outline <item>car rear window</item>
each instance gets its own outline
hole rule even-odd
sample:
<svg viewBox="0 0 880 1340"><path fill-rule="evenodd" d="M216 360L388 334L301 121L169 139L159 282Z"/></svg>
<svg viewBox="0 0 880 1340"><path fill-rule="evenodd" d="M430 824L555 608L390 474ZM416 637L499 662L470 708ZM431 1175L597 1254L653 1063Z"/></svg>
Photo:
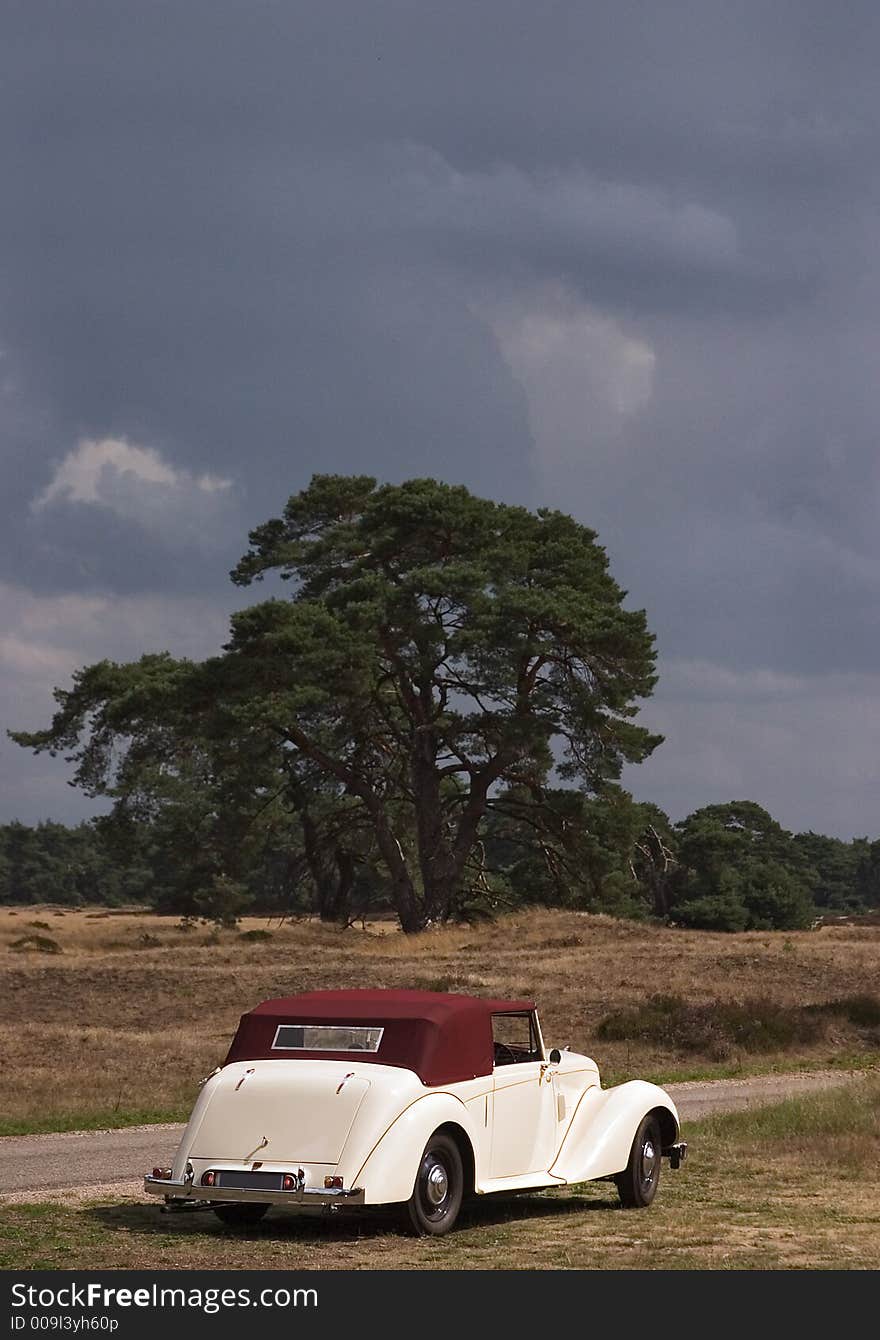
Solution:
<svg viewBox="0 0 880 1340"><path fill-rule="evenodd" d="M355 1051L377 1052L385 1029L380 1026L362 1026L307 1024L282 1024L277 1027L272 1050L308 1051L313 1052L327 1051L335 1053Z"/></svg>

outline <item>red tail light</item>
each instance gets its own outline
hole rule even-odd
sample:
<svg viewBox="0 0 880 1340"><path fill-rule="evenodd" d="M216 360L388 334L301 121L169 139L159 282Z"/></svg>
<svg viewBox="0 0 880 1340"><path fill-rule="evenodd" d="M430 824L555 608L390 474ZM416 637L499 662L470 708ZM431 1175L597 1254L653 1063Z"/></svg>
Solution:
<svg viewBox="0 0 880 1340"><path fill-rule="evenodd" d="M288 1174L283 1176L282 1181L282 1190L289 1191L295 1189L297 1184L297 1179L293 1176Z"/></svg>
<svg viewBox="0 0 880 1340"><path fill-rule="evenodd" d="M170 1180L173 1171L169 1168L154 1167L152 1171L152 1177L156 1180Z"/></svg>
<svg viewBox="0 0 880 1340"><path fill-rule="evenodd" d="M343 1189L343 1178L340 1176L325 1176L324 1183L325 1189Z"/></svg>
<svg viewBox="0 0 880 1340"><path fill-rule="evenodd" d="M214 1171L206 1171L201 1178L201 1184L208 1187L215 1185L216 1175Z"/></svg>

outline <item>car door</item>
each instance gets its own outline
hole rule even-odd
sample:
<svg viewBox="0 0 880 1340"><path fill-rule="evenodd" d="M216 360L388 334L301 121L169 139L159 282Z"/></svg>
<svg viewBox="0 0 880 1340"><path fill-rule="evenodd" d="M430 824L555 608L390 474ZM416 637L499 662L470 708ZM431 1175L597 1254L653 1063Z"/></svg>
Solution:
<svg viewBox="0 0 880 1340"><path fill-rule="evenodd" d="M499 1014L492 1017L494 1057L490 1176L494 1178L515 1177L535 1172L546 1172L555 1157L557 1128L556 1097L552 1080L553 1067L545 1060L534 1015L527 1014Z"/></svg>

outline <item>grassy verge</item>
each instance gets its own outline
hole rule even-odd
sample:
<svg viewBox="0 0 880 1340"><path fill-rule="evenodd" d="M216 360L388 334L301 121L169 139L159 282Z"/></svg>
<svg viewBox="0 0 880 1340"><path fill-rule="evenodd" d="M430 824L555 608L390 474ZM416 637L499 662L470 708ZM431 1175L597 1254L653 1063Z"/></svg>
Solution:
<svg viewBox="0 0 880 1340"><path fill-rule="evenodd" d="M602 1082L604 1087L611 1087L636 1077L661 1085L695 1081L706 1081L834 1070L850 1072L859 1071L872 1071L880 1069L880 1051L872 1050L834 1051L827 1054L741 1058L728 1062L703 1062L699 1064L672 1063L662 1069L653 1070L649 1065L635 1076L632 1069L619 1070L612 1066L603 1071Z"/></svg>
<svg viewBox="0 0 880 1340"><path fill-rule="evenodd" d="M115 1109L79 1110L70 1113L60 1112L42 1117L12 1118L0 1117L0 1137L78 1131L107 1130L145 1125L184 1122L189 1118L191 1105L165 1109L141 1109L121 1111Z"/></svg>
<svg viewBox="0 0 880 1340"><path fill-rule="evenodd" d="M319 1220L274 1212L257 1228L245 1232L226 1229L210 1215L162 1216L155 1205L133 1200L78 1206L38 1204L4 1206L0 1224L0 1266L7 1268L128 1267L484 1269L529 1266L535 1268L662 1268L666 1269L833 1268L880 1268L880 1208L876 1193L876 1169L880 1161L880 1079L872 1076L859 1084L764 1108L708 1119L686 1130L692 1151L681 1173L664 1172L657 1201L648 1212L621 1209L608 1183L508 1199L478 1198L464 1212L459 1230L441 1240L414 1239L401 1232L395 1214L386 1211Z"/></svg>

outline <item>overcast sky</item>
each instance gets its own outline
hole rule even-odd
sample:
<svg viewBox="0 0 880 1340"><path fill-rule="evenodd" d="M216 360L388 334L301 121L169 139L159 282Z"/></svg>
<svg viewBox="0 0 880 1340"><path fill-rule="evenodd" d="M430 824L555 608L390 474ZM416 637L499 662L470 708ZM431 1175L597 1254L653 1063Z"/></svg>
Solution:
<svg viewBox="0 0 880 1340"><path fill-rule="evenodd" d="M80 0L74 5L6 0L0 20L0 509L0 726L31 729L48 721L52 692L81 663L164 648L198 657L218 650L240 593L226 579L251 526L275 513L315 470L441 477L503 500L561 507L596 529L632 607L645 607L660 650L660 686L643 716L667 741L626 783L678 819L702 803L754 798L789 828L880 836L880 423L878 209L880 202L880 7L875 3L534 0L203 0ZM0 818L77 820L92 812L56 763L0 740Z"/></svg>

